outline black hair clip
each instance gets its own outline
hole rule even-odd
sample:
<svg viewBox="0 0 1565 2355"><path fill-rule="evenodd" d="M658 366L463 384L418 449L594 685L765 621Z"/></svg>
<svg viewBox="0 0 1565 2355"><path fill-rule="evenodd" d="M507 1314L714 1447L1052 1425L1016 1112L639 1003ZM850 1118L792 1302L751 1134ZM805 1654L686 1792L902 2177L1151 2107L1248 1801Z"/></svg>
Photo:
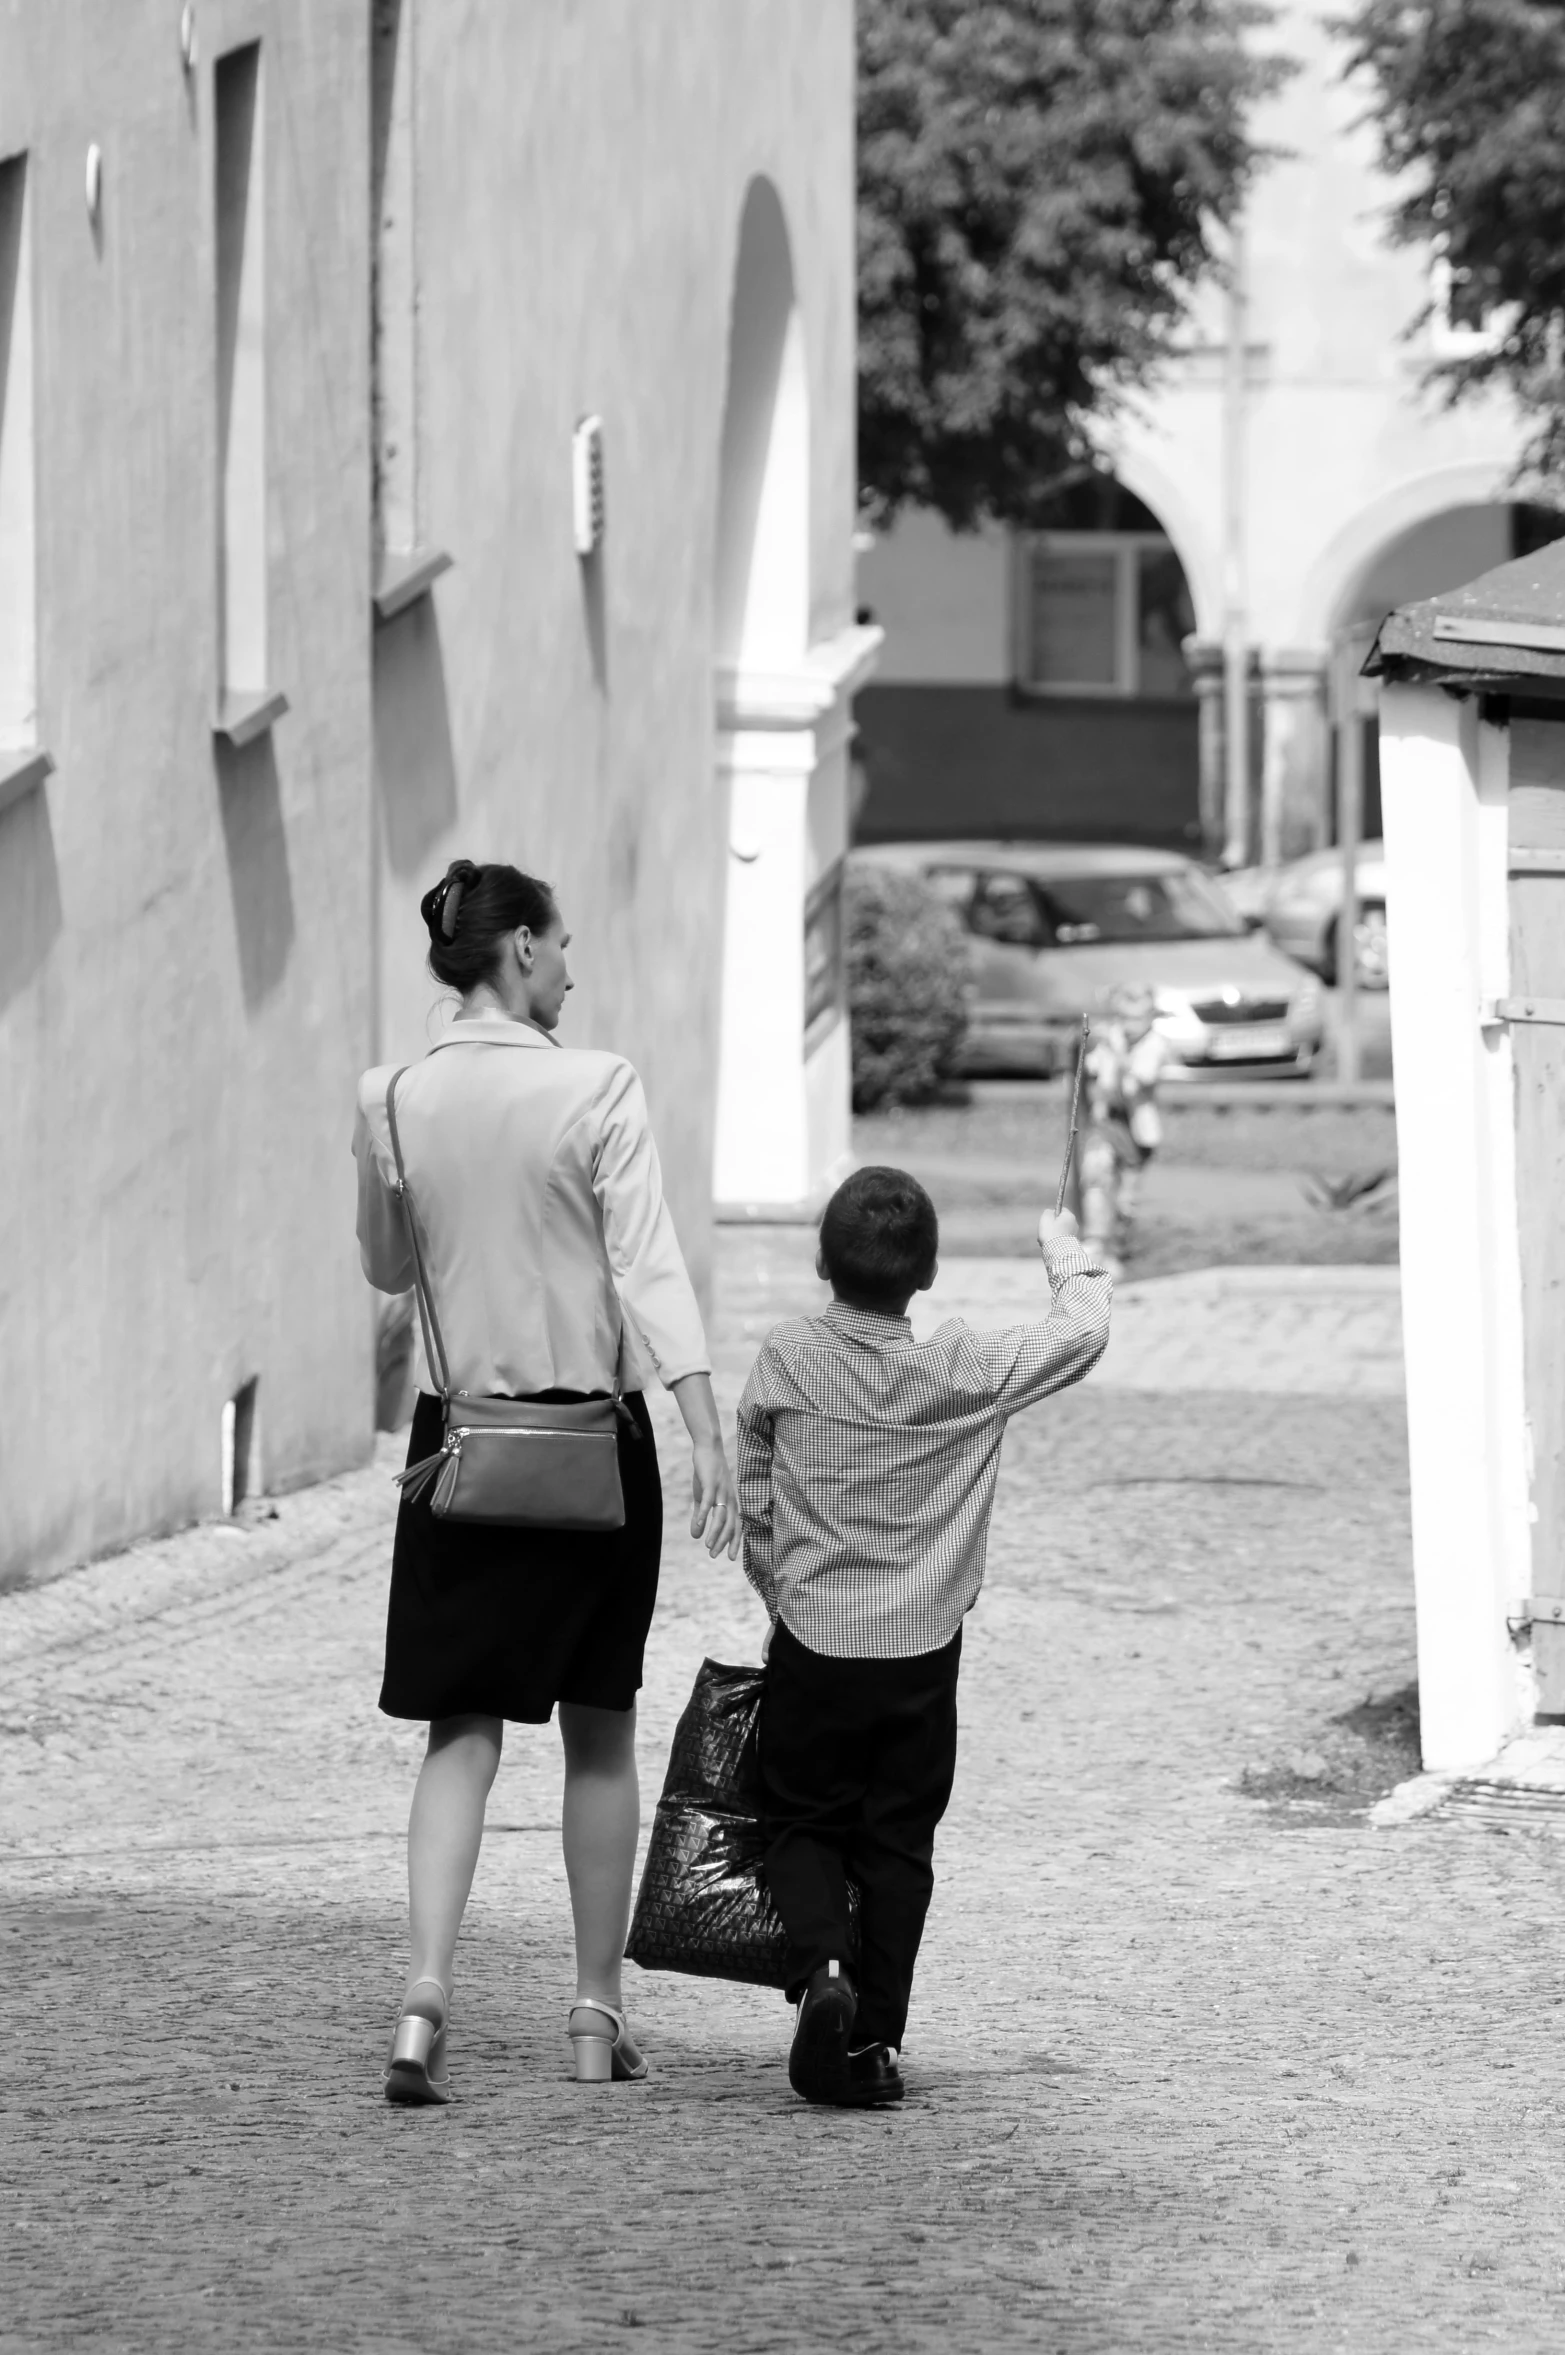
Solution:
<svg viewBox="0 0 1565 2355"><path fill-rule="evenodd" d="M466 877L447 877L443 886L439 912L442 935L448 942L453 939L460 910L461 901L466 888Z"/></svg>

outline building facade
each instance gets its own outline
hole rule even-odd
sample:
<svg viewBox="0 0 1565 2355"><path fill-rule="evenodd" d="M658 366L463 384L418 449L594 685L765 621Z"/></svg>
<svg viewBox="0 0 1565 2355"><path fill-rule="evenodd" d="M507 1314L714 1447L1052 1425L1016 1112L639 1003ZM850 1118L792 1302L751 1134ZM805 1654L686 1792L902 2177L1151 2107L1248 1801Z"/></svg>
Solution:
<svg viewBox="0 0 1565 2355"><path fill-rule="evenodd" d="M0 1290L6 1337L0 1575L26 1575L364 1460L372 1443L376 1312L358 1271L349 1137L356 1075L370 1061L419 1054L448 1012L424 970L418 898L454 854L512 859L554 882L575 941L568 1037L627 1051L645 1074L681 1238L704 1272L713 1199L806 1201L846 1152L847 1055L832 915L845 832L849 700L876 642L853 618L853 32L850 0L732 0L694 20L672 0L480 11L439 0L100 0L68 14L0 0Z"/></svg>
<svg viewBox="0 0 1565 2355"><path fill-rule="evenodd" d="M861 709L868 836L986 832L1153 841L1242 862L1288 856L1332 838L1336 726L1366 729L1370 826L1376 822L1373 713L1336 710L1334 652L1365 649L1388 609L1462 581L1554 534L1555 519L1515 504L1511 487L1522 435L1502 399L1451 409L1421 381L1429 361L1467 349L1486 327L1468 319L1436 256L1391 248L1383 230L1392 192L1376 170L1363 90L1349 85L1325 0L1292 0L1264 31L1298 69L1254 126L1276 153L1248 205L1239 262L1242 305L1210 292L1182 357L1115 431L1105 478L1064 493L1048 532L952 535L930 515L908 515L860 559L860 596L887 632L879 674ZM1235 647L1246 743L1236 754L1244 807L1229 794L1223 687L1225 643Z"/></svg>

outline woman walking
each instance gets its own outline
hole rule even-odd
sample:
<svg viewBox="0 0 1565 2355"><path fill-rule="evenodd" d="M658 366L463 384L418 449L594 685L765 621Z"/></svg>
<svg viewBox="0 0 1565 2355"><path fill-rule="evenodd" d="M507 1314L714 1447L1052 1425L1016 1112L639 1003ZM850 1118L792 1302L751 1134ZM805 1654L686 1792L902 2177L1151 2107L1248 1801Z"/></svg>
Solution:
<svg viewBox="0 0 1565 2355"><path fill-rule="evenodd" d="M361 1258L370 1283L389 1293L412 1288L422 1260L428 1372L412 1419L411 1467L441 1450L447 1416L436 1382L452 1396L564 1403L625 1393L617 1421L623 1528L507 1527L436 1515L437 1481L406 1482L395 1534L381 1710L430 1725L409 1823L410 1967L384 2088L391 2102L449 2101L446 2049L456 1946L507 1721L546 1724L557 1703L566 1764L562 1836L575 1928L577 1986L568 2026L578 2080L641 2078L647 2069L624 2020L620 1973L640 1812L633 1740L645 1642L656 1598L662 1529L661 1480L642 1385L654 1373L672 1390L693 1446L692 1532L714 1553L738 1551L738 1514L712 1390L704 1329L666 1205L640 1080L621 1056L557 1044L570 945L550 888L508 865L456 861L422 903L434 978L461 993L461 1013L420 1064L364 1074L355 1129Z"/></svg>

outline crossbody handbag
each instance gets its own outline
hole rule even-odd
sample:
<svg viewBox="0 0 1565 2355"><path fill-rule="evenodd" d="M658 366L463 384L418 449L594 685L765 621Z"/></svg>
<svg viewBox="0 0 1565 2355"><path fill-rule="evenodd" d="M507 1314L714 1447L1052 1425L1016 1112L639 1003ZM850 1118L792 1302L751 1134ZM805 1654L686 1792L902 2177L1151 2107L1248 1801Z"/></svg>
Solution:
<svg viewBox="0 0 1565 2355"><path fill-rule="evenodd" d="M432 1481L431 1509L436 1518L492 1525L606 1532L624 1527L626 1517L617 1450L622 1408L618 1375L611 1396L564 1403L452 1393L449 1367L421 1244L417 1214L407 1178L396 1118L395 1089L404 1067L387 1084L386 1111L397 1181L413 1258L415 1291L431 1374L438 1382L444 1417L443 1447L396 1476L406 1498L413 1499Z"/></svg>

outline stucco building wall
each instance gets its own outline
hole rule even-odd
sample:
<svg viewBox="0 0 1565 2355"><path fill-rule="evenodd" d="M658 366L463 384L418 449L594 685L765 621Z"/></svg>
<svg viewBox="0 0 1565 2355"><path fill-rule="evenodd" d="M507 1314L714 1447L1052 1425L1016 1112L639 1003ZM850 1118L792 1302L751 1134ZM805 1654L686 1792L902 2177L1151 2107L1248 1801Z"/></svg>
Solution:
<svg viewBox="0 0 1565 2355"><path fill-rule="evenodd" d="M359 1458L369 1447L369 1315L354 1260L344 1111L367 1038L368 590L367 362L361 301L365 104L357 9L306 0L202 8L203 69L183 72L174 15L152 0L71 9L10 8L0 22L0 155L27 151L35 329L40 736L58 764L46 786L0 815L0 1325L5 1333L0 1565L39 1569L216 1507L223 1403L257 1375L266 1461L293 1483ZM271 735L237 754L216 741L215 513L210 61L224 43L266 35L270 611L273 664L291 709ZM88 145L103 156L97 229L83 200Z"/></svg>
<svg viewBox="0 0 1565 2355"><path fill-rule="evenodd" d="M829 639L852 620L853 413L852 14L844 0L735 0L700 17L614 0L567 10L489 11L426 0L419 12L417 159L424 530L457 558L435 592L439 648L426 618L382 631L376 644L384 707L392 672L422 670L414 692L441 757L400 764L392 729L380 729L382 782L398 818L383 830L382 1036L387 1054L417 1050L438 994L423 973L418 897L454 854L513 857L556 882L575 939L568 1035L628 1052L646 1077L679 1228L699 1272L707 1255L728 813L715 739L714 563L730 308L745 191L763 175L781 197L802 321L810 415L809 638ZM571 547L570 436L585 413L604 419L606 534L601 559L584 569Z"/></svg>
<svg viewBox="0 0 1565 2355"><path fill-rule="evenodd" d="M710 1212L715 1040L723 943L726 809L715 750L711 582L732 269L747 183L762 172L777 184L791 240L810 378L810 631L828 637L850 618L853 491L852 20L847 0L733 0L705 13L607 0L556 10L416 4L419 530L455 559L431 595L374 629L370 21L365 0L204 0L191 72L165 0L87 0L61 11L0 0L0 158L28 152L36 343L40 733L56 772L0 814L0 1314L7 1344L0 1410L0 1575L27 1575L219 1508L223 1405L258 1377L257 1484L283 1489L364 1458L372 1442L374 1305L357 1268L349 1140L356 1074L378 1055L419 1052L435 1005L415 903L452 854L517 858L556 881L578 944L569 1036L626 1049L645 1071L681 1233L699 1270ZM261 38L266 146L268 668L289 709L242 751L216 740L216 496L211 92L214 59ZM570 431L589 409L606 424L608 533L591 579L571 548ZM101 215L87 220L83 161L102 147Z"/></svg>

